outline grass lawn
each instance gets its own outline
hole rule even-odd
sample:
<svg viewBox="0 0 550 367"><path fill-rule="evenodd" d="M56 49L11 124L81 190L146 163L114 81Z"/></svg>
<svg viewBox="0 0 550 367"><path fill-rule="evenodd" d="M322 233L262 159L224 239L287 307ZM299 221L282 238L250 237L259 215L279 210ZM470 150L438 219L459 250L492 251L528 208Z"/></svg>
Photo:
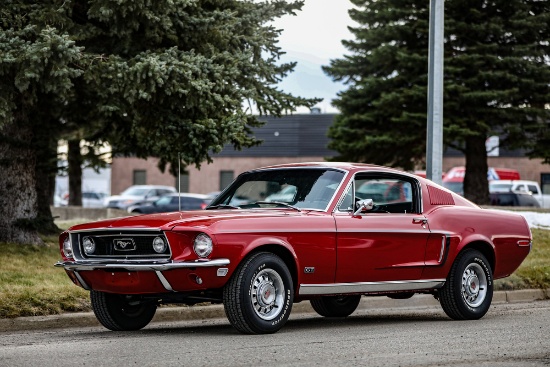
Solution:
<svg viewBox="0 0 550 367"><path fill-rule="evenodd" d="M0 243L0 311L0 318L10 318L22 316L46 315L66 312L91 311L88 292L73 284L61 268L54 268L53 264L61 259L56 237L44 238L48 246L42 247L13 245ZM533 288L550 288L550 231L533 229L534 242L533 249L521 266L511 277L495 281L495 290L503 290ZM73 224L67 223L60 223L61 228L67 228Z"/></svg>

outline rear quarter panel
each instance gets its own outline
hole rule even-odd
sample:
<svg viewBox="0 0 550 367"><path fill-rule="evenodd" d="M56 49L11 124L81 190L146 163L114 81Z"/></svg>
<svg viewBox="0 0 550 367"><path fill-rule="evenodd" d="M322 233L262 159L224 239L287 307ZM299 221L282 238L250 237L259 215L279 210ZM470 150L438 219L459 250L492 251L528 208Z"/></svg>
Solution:
<svg viewBox="0 0 550 367"><path fill-rule="evenodd" d="M453 262L461 251L468 247L484 246L487 251L491 251L494 255L493 273L494 279L506 277L516 270L529 253L530 249L529 243L532 239L530 230L524 218L520 215L514 213L501 211L457 206L439 206L426 213L431 233L444 233L450 237L450 244L447 258L444 264L438 267L426 267L422 276L427 278L440 276L445 278L449 272Z"/></svg>

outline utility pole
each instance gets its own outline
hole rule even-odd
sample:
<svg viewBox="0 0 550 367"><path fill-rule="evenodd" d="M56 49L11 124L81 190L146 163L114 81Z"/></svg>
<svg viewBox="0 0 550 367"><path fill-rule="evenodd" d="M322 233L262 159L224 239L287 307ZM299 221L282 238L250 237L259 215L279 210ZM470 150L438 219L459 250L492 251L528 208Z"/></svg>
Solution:
<svg viewBox="0 0 550 367"><path fill-rule="evenodd" d="M444 18L444 0L430 0L429 46L428 96L428 113L426 159L426 177L436 183L441 184L442 180L443 134L443 90Z"/></svg>

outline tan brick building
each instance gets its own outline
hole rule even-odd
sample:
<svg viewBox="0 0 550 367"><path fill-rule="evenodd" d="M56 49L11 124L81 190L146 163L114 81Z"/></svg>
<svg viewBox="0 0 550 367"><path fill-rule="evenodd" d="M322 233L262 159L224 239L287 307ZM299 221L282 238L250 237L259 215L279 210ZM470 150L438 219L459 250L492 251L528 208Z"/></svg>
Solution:
<svg viewBox="0 0 550 367"><path fill-rule="evenodd" d="M264 142L259 146L237 152L229 145L219 154L213 155L213 164L204 163L199 170L194 167L187 167L181 179L181 192L206 193L219 191L224 188L238 175L247 170L277 164L296 162L322 161L337 154L327 148L329 140L326 134L336 114L298 114L281 118L265 117L266 124L262 127L254 130L255 136ZM158 160L154 158L147 159L129 158L113 158L111 169L111 194L118 194L128 187L135 184L160 184L178 187L177 178L167 172L162 173L157 166ZM510 152L502 149L499 157L488 157L489 167L509 168L518 170L522 178L539 182L545 193L550 193L550 165L544 165L540 159L529 159L517 151ZM455 166L464 166L465 158L456 152L447 151L443 159L443 172Z"/></svg>

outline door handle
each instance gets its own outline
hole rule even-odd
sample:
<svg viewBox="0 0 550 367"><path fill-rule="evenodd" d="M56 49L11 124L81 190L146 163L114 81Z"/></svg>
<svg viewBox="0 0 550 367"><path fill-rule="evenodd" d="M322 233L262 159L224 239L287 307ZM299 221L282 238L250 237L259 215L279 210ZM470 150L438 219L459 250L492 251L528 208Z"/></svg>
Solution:
<svg viewBox="0 0 550 367"><path fill-rule="evenodd" d="M413 224L421 224L426 225L428 222L429 221L425 218L413 218Z"/></svg>

